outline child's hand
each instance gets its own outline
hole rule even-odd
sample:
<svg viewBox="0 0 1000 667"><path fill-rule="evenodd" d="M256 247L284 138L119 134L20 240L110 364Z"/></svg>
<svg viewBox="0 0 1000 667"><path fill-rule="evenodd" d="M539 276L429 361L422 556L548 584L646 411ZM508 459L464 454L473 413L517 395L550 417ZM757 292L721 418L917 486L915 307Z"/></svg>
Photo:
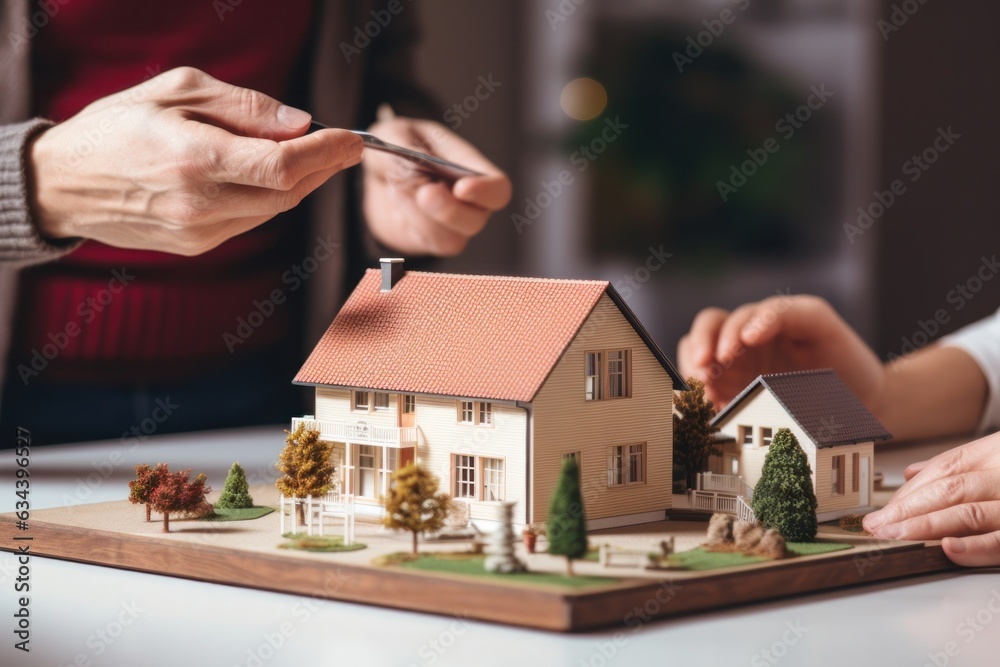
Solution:
<svg viewBox="0 0 1000 667"><path fill-rule="evenodd" d="M707 308L697 315L690 331L679 343L678 358L680 372L685 377L694 377L705 383L707 397L720 409L760 374L831 367L873 412L885 385L885 372L877 356L822 298L803 295L798 296L778 296L741 306L731 313L717 308Z"/></svg>
<svg viewBox="0 0 1000 667"><path fill-rule="evenodd" d="M885 508L867 515L863 522L864 528L877 537L889 539L920 540L943 539L945 554L956 564L967 566L1000 566L1000 432L981 439L943 453L927 461L911 465L905 472L906 482L894 495Z"/></svg>

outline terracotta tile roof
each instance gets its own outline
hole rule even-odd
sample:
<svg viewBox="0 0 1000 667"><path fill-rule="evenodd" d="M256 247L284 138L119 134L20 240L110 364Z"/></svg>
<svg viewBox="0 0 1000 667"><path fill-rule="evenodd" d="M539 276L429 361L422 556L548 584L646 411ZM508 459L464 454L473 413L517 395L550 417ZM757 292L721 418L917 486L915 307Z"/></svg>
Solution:
<svg viewBox="0 0 1000 667"><path fill-rule="evenodd" d="M606 281L566 280L406 272L389 292L381 292L381 271L369 269L294 379L297 384L339 386L499 400L531 401L604 292L613 298L670 373L678 387L676 372Z"/></svg>
<svg viewBox="0 0 1000 667"><path fill-rule="evenodd" d="M720 423L758 386L763 386L771 392L792 418L814 442L819 447L824 447L891 439L891 435L832 369L823 369L759 376L721 411L713 420L714 425Z"/></svg>

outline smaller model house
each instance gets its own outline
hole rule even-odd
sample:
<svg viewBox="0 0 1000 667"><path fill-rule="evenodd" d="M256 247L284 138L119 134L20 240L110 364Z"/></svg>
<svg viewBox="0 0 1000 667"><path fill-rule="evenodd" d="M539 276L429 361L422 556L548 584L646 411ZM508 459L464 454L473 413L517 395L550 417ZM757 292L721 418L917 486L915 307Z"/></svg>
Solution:
<svg viewBox="0 0 1000 667"><path fill-rule="evenodd" d="M715 417L712 423L720 429L720 435L733 439L740 450L738 463L730 463L739 472L727 470L741 477L745 488L754 486L759 479L765 456L774 433L781 428L788 428L795 436L808 457L812 473L812 480L817 499L817 520L822 521L832 520L851 513L871 512L874 442L888 440L892 436L831 369L759 376Z"/></svg>
<svg viewBox="0 0 1000 667"><path fill-rule="evenodd" d="M295 378L295 383L315 387L316 413L292 420L293 429L303 421L332 446L341 491L353 495L358 512L379 511L394 470L415 459L428 468L456 500L467 503L472 521L496 521L499 501L516 501L515 524L544 522L564 458L576 457L580 465L582 490L590 529L662 520L671 505L673 391L686 386L609 282L403 272L402 260L387 260L364 276Z"/></svg>

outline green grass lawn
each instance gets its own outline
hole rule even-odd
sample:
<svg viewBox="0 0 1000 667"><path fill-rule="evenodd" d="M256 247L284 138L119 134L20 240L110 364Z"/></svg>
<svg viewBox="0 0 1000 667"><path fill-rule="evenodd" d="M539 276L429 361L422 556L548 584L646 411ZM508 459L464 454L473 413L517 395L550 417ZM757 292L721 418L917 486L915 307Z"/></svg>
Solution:
<svg viewBox="0 0 1000 667"><path fill-rule="evenodd" d="M341 536L320 536L316 535L310 536L306 533L286 533L282 536L290 541L278 545L279 548L314 552L334 553L339 552L354 551L366 548L365 544L355 542L349 545L345 545Z"/></svg>
<svg viewBox="0 0 1000 667"><path fill-rule="evenodd" d="M214 508L214 514L199 519L205 521L237 521L257 519L275 511L275 507L255 506L250 508L228 509Z"/></svg>
<svg viewBox="0 0 1000 667"><path fill-rule="evenodd" d="M670 562L673 567L694 571L703 571L763 562L769 559L758 556L748 556L740 553L722 552L709 552L700 547L691 550L674 554L670 558ZM822 542L808 543L792 543L786 544L794 556L803 556L827 553L852 548L849 544Z"/></svg>
<svg viewBox="0 0 1000 667"><path fill-rule="evenodd" d="M400 567L406 569L453 574L536 585L549 585L570 588L579 588L617 583L620 579L608 577L582 576L569 576L565 574L542 572L530 572L514 574L502 574L487 572L483 565L486 556L466 553L423 553L414 558L411 554L397 553L381 558L377 564Z"/></svg>

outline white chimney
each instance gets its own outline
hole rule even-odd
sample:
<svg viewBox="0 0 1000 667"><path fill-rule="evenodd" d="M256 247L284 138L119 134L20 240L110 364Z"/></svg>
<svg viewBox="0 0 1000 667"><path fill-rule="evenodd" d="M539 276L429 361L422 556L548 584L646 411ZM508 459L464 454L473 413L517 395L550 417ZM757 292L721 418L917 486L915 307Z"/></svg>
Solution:
<svg viewBox="0 0 1000 667"><path fill-rule="evenodd" d="M403 258L380 258L381 272L381 292L389 292L404 274L404 262Z"/></svg>

